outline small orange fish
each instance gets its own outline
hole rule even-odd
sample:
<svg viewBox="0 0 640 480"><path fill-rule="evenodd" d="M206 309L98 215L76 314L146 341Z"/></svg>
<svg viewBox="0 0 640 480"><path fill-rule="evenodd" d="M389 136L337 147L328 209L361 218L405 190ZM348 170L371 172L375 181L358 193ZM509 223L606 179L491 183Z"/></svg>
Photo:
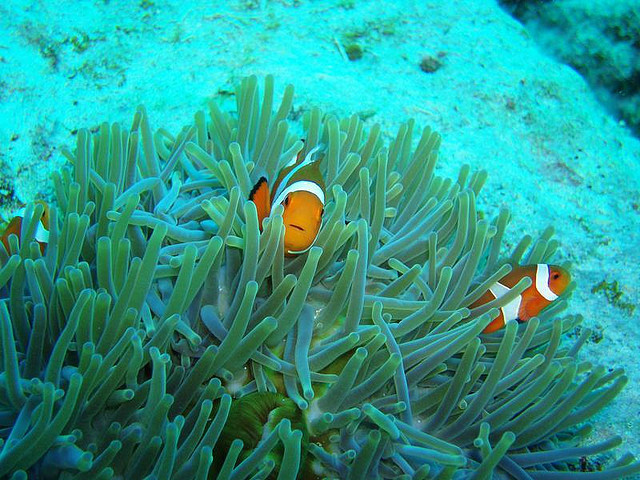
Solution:
<svg viewBox="0 0 640 480"><path fill-rule="evenodd" d="M36 228L34 238L39 244L42 255L49 240L49 207L47 203L41 200L38 200L33 203L44 205L44 212ZM23 219L26 209L22 208L15 213L0 237L0 240L8 253L10 251L9 242L9 235L14 234L20 237Z"/></svg>
<svg viewBox="0 0 640 480"><path fill-rule="evenodd" d="M285 228L284 247L286 256L292 256L306 252L314 243L320 229L325 200L325 186L318 164L318 160L312 160L312 156L320 147L316 147L308 152L303 161L302 151L284 167L273 184L270 192L268 179L264 176L259 178L248 198L256 204L261 232L263 219L269 216L272 208L280 204L284 206L283 221Z"/></svg>
<svg viewBox="0 0 640 480"><path fill-rule="evenodd" d="M514 267L511 272L497 282L480 298L471 304L469 308L475 308L501 297L517 284L522 278L527 277L531 278L532 284L513 300L501 308L498 316L484 329L482 333L490 333L500 329L510 320L516 320L520 322L525 322L537 315L563 293L571 281L571 277L568 271L556 265L539 264L535 265L526 265Z"/></svg>

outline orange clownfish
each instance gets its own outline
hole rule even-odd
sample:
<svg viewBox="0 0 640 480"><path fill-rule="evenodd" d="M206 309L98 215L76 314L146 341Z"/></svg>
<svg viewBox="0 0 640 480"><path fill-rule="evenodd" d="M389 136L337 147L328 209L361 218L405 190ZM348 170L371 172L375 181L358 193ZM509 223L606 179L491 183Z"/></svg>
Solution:
<svg viewBox="0 0 640 480"><path fill-rule="evenodd" d="M559 266L543 264L527 265L513 267L511 272L497 282L481 297L469 306L475 308L501 297L518 283L522 278L527 277L531 278L532 284L513 300L501 308L498 316L484 329L482 333L490 333L503 328L507 321L514 320L525 322L537 315L548 306L564 292L571 280L569 272Z"/></svg>
<svg viewBox="0 0 640 480"><path fill-rule="evenodd" d="M267 178L262 176L250 192L249 199L256 204L261 232L263 219L269 216L273 207L282 204L284 208L283 221L285 227L284 248L286 256L291 256L303 253L313 245L320 229L325 201L325 186L318 164L318 160L312 160L312 156L321 147L317 146L307 153L306 157L302 160L302 151L284 167L270 189Z"/></svg>
<svg viewBox="0 0 640 480"><path fill-rule="evenodd" d="M49 207L45 201L38 200L34 203L43 205L44 211L36 228L34 236L34 240L38 242L42 254L44 254L44 250L49 240ZM26 208L22 208L15 213L0 237L0 239L6 251L10 253L9 239L9 235L14 234L20 238L22 223Z"/></svg>

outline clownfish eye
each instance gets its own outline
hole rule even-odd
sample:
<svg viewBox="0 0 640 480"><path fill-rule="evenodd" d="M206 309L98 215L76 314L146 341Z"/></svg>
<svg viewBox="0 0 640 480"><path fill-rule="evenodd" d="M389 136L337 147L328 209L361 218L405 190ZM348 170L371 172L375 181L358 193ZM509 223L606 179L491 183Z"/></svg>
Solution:
<svg viewBox="0 0 640 480"><path fill-rule="evenodd" d="M284 205L285 207L289 205L289 200L290 202L289 196L287 196L284 201Z"/></svg>
<svg viewBox="0 0 640 480"><path fill-rule="evenodd" d="M556 274L555 272L552 277L554 280L558 280L556 279L560 278L560 274L556 272Z"/></svg>

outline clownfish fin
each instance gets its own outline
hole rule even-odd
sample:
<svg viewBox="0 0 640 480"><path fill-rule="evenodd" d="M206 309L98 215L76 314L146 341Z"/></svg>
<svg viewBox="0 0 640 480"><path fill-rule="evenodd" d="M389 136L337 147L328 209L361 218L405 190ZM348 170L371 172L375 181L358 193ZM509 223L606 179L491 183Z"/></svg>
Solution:
<svg viewBox="0 0 640 480"><path fill-rule="evenodd" d="M268 186L266 177L262 176L258 180L251 190L249 194L249 200L256 202L256 197L259 197L261 193L265 188L268 192Z"/></svg>
<svg viewBox="0 0 640 480"><path fill-rule="evenodd" d="M288 173L292 168L298 168L298 169L318 160L313 158L314 154L324 148L325 145L319 144L312 148L303 158L304 146L298 152L287 164L283 166L282 170L288 170L284 173ZM304 139L300 140L304 143Z"/></svg>
<svg viewBox="0 0 640 480"><path fill-rule="evenodd" d="M269 186L266 177L262 176L257 182L252 189L249 195L249 200L255 204L257 209L260 231L262 231L262 223L264 219L270 215L271 207Z"/></svg>
<svg viewBox="0 0 640 480"><path fill-rule="evenodd" d="M313 155L317 152L318 152L324 148L324 144L318 144L308 152L304 159L301 163L301 165L306 165L311 163L317 160L313 160Z"/></svg>
<svg viewBox="0 0 640 480"><path fill-rule="evenodd" d="M302 144L297 152L286 164L282 166L281 170L292 168L299 164L303 161L303 157L302 157L305 147L305 141L304 139L300 139L300 143Z"/></svg>

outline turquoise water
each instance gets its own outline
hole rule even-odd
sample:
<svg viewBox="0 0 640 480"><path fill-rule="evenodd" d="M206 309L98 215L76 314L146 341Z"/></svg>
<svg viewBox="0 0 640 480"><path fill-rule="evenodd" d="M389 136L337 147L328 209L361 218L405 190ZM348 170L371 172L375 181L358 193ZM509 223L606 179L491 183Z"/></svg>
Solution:
<svg viewBox="0 0 640 480"><path fill-rule="evenodd" d="M592 330L577 359L610 369L624 368L629 385L592 420L594 432L583 443L590 446L618 434L624 443L613 456L629 451L640 456L637 386L640 376L636 354L640 341L637 304L640 295L638 241L640 143L634 133L637 44L633 43L638 7L625 10L622 2L595 2L591 18L583 7L571 14L570 2L526 2L547 12L536 21L534 10L517 1L527 28L512 18L494 1L419 2L401 1L383 5L364 1L243 1L223 2L113 1L8 2L0 6L0 213L8 220L25 204L39 198L55 205L58 192L50 176L68 166L83 128L97 135L103 122L116 122L129 131L138 105L145 105L150 125L166 149L176 146L172 139L203 110L209 119L208 101L214 101L236 118L236 85L249 75L256 75L262 92L265 75L274 75L276 107L288 84L296 88L293 103L285 114L293 140L309 135L306 129L313 106L330 116L350 119L367 133L379 127L381 144L389 145L405 121L414 119L413 139L406 139L406 149L417 146L423 128L429 126L443 137L434 174L455 180L464 164L488 174L476 207L490 221L508 207L512 219L499 252L506 259L526 233L537 239L552 224L559 245L549 262L568 266L575 284L566 308L557 317L584 316L579 332ZM181 422L170 416L154 435L138 426L151 424L152 408L117 428L105 416L88 428L79 417L52 431L51 447L34 453L24 470L30 478L71 478L81 470L93 469L108 443L96 439L96 431L127 447L103 466L104 478L133 476L126 464L142 443L167 445ZM4 357L0 402L0 471L10 475L21 468L6 467L13 440L22 439L42 410L33 410L44 396L42 383L53 378L43 370L26 372L26 346L16 319L10 317L18 347L17 368L25 383L19 385L30 398L21 418L9 392L10 362ZM410 475L427 462L438 473L442 462L394 447L375 459L363 477ZM166 361L166 386L149 386L157 403L164 393L175 395L180 375L173 370L187 357L176 342L185 334L178 329L173 345L139 371L140 384ZM356 436L333 453L347 470L326 468L332 462L324 457L322 474L335 479L356 464L367 439ZM71 344L65 362L52 411L58 412L68 394L71 375L79 365L78 344ZM379 426L383 441L396 445L395 430L359 402L359 419L349 428ZM0 303L24 301L30 327L35 321L32 277L22 294L10 293L9 282L0 287ZM241 398L247 380L225 364L225 372L216 372L229 393ZM105 410L124 403L134 389L132 378L125 378L105 400ZM149 336L156 311L150 307L143 314L141 346ZM333 286L329 277L307 301L314 309L328 301L319 289ZM408 186L414 178L399 166L389 181ZM465 444L470 470L477 469L483 454ZM300 279L303 260L285 258L287 271ZM356 197L349 196L344 220L356 224ZM378 271L369 276L371 292L391 281ZM90 246L81 251L90 276L97 273ZM233 231L230 251L242 251L244 229ZM159 446L145 455L169 472ZM170 279L182 260L175 259L157 270ZM570 347L580 335L573 328L562 336L561 347ZM373 402L388 418L406 420L405 414ZM582 467L595 468L608 458L590 454ZM221 223L214 218L201 229L211 237ZM442 375L453 374L462 352L457 352ZM610 65L602 57L609 46L620 63ZM603 27L607 11L623 28ZM369 164L372 200L378 164ZM183 436L195 421L186 409ZM399 276L403 268L382 262L381 266ZM256 152L248 147L245 160L257 163ZM336 254L336 275L347 251ZM186 182L192 173L183 166L178 175ZM408 257L406 267L429 264ZM342 151L362 154L363 143ZM333 178L328 164L321 165L327 181ZM402 191L388 206L402 205ZM415 414L416 429L428 421ZM158 296L163 302L168 294L162 285ZM551 325L552 318L542 318L541 328ZM425 392L410 391L412 402ZM47 339L61 333L49 327ZM88 246L97 236L88 229ZM230 199L230 193L215 190L217 195ZM238 268L240 259L224 259ZM548 11L550 3L559 5L559 11ZM389 354L382 346L376 359ZM391 228L393 211L384 223ZM503 469L495 478L509 478ZM84 399L98 403L99 395ZM61 214L71 207L59 205ZM397 385L389 380L389 393Z"/></svg>

